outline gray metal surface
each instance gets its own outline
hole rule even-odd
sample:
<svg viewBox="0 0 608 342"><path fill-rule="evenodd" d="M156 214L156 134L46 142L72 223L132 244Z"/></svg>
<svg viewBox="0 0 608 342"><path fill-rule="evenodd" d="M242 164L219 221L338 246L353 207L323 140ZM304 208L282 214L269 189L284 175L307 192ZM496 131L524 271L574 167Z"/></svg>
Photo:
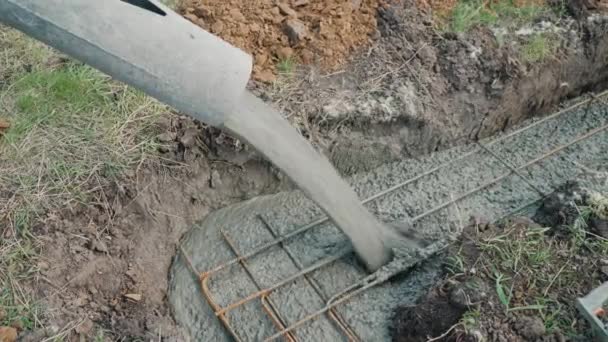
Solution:
<svg viewBox="0 0 608 342"><path fill-rule="evenodd" d="M271 337L294 324L298 324L283 340L313 341L346 339L327 311L299 325L301 320L323 308L327 303L303 276L276 289L276 285L301 271L299 265L307 267L338 253L350 244L338 229L327 221L277 244L269 244L278 236L289 234L321 215L320 210L297 191L262 197L226 208L211 214L184 238L181 252L176 258L171 270L170 299L177 321L185 327L194 340L230 340L225 324L229 324L238 340L256 341ZM529 122L481 145L464 146L418 159L387 165L367 174L354 177L351 181L361 198L371 198L365 205L385 222L410 222L419 233L441 246L473 215L496 220L526 208L532 207L544 196L564 182L574 178L582 179L585 186L604 191L606 184L588 176L582 167L604 169L608 164L608 105L594 101L543 119ZM334 309L362 341L390 341L390 318L396 306L411 304L431 286L439 274L437 258L423 261L425 257L404 251L400 259L407 270L400 275L360 293ZM366 272L350 257L345 257L308 273L326 296L330 297L366 277ZM208 273L209 292L218 307L212 309L203 295L199 276L219 265L235 259L236 255L222 236L224 231L242 258L220 271ZM265 312L261 300L241 301L261 289L269 289L268 296L281 317L280 326ZM376 273L381 277L392 272L389 266ZM260 218L260 214L272 226L273 234ZM262 244L272 246L255 253ZM214 311L226 313L217 317Z"/></svg>
<svg viewBox="0 0 608 342"><path fill-rule="evenodd" d="M221 125L227 114L231 114L244 91L252 70L252 58L247 54L186 20L161 3L149 0L139 1L144 8L119 0L92 1L88 0L1 0L0 5L0 22L7 24L100 70L115 78L135 87L183 112L212 125Z"/></svg>
<svg viewBox="0 0 608 342"><path fill-rule="evenodd" d="M593 290L585 297L577 299L577 306L582 314L587 320L596 334L599 341L604 342L608 342L608 333L607 324L601 321L598 317L598 310L602 310L608 300L608 281L597 288Z"/></svg>

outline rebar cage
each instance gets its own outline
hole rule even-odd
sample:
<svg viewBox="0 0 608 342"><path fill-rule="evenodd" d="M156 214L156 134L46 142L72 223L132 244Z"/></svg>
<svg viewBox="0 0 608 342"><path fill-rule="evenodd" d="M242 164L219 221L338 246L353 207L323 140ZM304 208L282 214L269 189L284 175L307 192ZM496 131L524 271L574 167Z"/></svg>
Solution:
<svg viewBox="0 0 608 342"><path fill-rule="evenodd" d="M188 262L190 270L199 278L202 295L231 337L238 341L260 340L271 341L278 339L293 341L305 339L298 335L298 329L307 323L324 315L345 340L358 341L362 340L361 336L340 311L340 306L372 288L391 280L439 251L449 243L450 239L432 244L423 251L419 251L418 257L388 265L384 271L362 277L347 286L330 293L315 280L314 273L346 258L352 257L352 250L346 247L338 253L311 264L303 264L285 245L294 238L326 223L328 219L323 217L283 235L279 235L279 230L263 214L255 216L263 225L273 239L247 251L239 250L236 237L224 230L220 231L223 243L228 246L233 255L231 260L207 270L199 270L194 267L187 252L182 247L181 254ZM599 124L539 154L522 152L527 158L509 158L511 151L502 149L503 143L526 133L538 126L567 115L574 110L588 110L592 104L606 104L603 98L607 96L608 91L597 96L593 96L588 99L485 143L479 142L471 150L367 198L363 202L370 205L391 193L420 181L469 158L480 153L486 154L489 158L503 166L506 171L487 181L473 188L458 194L453 195L447 200L427 209L411 218L412 223L419 222L480 192L504 181L510 177L517 177L538 195L530 203L523 203L503 216L509 216L533 205L552 191L552 187L535 182L531 176L535 172L530 170L538 164L567 150L573 146L605 132L608 127L608 118ZM297 281L302 281L312 288L324 305L295 321L288 319L271 297L274 292ZM252 292L226 305L219 305L208 283L215 277L231 268L241 268L257 287L257 291ZM297 272L269 286L265 286L257 279L262 279L264 275L258 275L249 265L250 259L268 252L272 248L281 248L297 268ZM268 336L241 336L233 326L238 323L230 320L227 314L253 302L257 302L274 326L275 332ZM566 158L563 162L580 166L578 162ZM459 231L452 231L455 237Z"/></svg>

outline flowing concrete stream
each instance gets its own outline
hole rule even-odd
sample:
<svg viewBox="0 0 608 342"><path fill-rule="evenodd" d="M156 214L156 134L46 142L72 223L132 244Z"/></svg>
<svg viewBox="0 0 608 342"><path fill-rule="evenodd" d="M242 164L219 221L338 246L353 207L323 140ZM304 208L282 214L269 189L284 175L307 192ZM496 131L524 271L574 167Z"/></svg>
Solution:
<svg viewBox="0 0 608 342"><path fill-rule="evenodd" d="M415 302L440 276L440 256L430 256L457 235L461 226L473 215L496 220L534 206L537 201L568 179L583 179L586 186L601 187L584 169L605 170L608 164L608 111L602 102L593 101L540 120L531 121L500 136L477 145L459 147L414 160L408 160L384 166L372 172L354 177L350 181L361 199L383 194L365 204L369 210L386 223L405 222L431 243L417 254L405 253L375 274L381 281L399 269L406 270L380 284L365 290L313 319L308 317L323 308L331 297L368 276L353 255L349 254L275 288L278 283L305 268L351 248L348 240L334 225L326 221L250 257L207 275L208 292L218 311L245 298L250 298L225 311L224 320L233 330L231 335L203 295L199 274L236 258L236 253L247 255L280 236L291 233L322 215L322 211L298 191L256 198L212 213L186 235L171 270L170 299L176 319L187 331L194 341L222 341L226 340L259 341L277 334L279 330L303 320L291 333L299 341L323 341L346 340L348 333L365 341L390 341L390 319L396 306ZM279 315L274 322L267 313L273 311ZM345 333L336 319L349 327Z"/></svg>

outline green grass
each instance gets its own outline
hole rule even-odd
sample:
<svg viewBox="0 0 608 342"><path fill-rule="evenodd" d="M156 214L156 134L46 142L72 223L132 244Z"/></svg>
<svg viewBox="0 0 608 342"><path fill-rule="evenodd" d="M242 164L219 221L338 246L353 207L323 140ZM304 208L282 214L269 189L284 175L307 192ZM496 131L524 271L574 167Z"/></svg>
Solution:
<svg viewBox="0 0 608 342"><path fill-rule="evenodd" d="M555 43L548 34L539 33L532 36L527 42L522 45L521 50L523 60L527 62L540 62L545 61L548 57L552 56L555 50Z"/></svg>
<svg viewBox="0 0 608 342"><path fill-rule="evenodd" d="M37 328L44 324L44 312L25 286L37 272L37 256L40 244L31 228L49 212L57 212L76 206L98 202L105 188L113 183L129 181L124 176L125 171L154 158L158 147L155 141L157 120L168 112L167 108L149 97L111 80L106 76L82 64L67 59L49 48L10 29L0 27L0 80L0 117L10 122L11 126L0 138L0 307L6 314L0 325L18 321L27 329Z"/></svg>
<svg viewBox="0 0 608 342"><path fill-rule="evenodd" d="M581 330L580 317L574 306L576 298L587 294L592 288L594 280L581 281L580 274L581 270L593 270L596 266L595 261L608 255L608 240L592 234L588 231L587 222L591 216L608 217L608 198L598 194L594 194L586 207L579 207L579 216L570 229L570 236L566 239L547 236L548 228L532 228L506 224L504 232L498 235L482 238L477 243L481 253L476 262L476 267L482 275L482 279L489 279L498 303L504 310L505 316L517 311L528 311L541 317L549 333L559 331L571 338L584 338L585 332ZM470 260L462 262L459 257L453 257L448 260L448 266L457 270L463 269ZM468 330L474 330L480 321L473 319L477 314L465 316L460 322L469 326Z"/></svg>
<svg viewBox="0 0 608 342"><path fill-rule="evenodd" d="M293 74L295 70L296 66L296 62L291 58L286 58L280 60L277 65L277 70L281 75L285 75L289 76Z"/></svg>
<svg viewBox="0 0 608 342"><path fill-rule="evenodd" d="M529 22L538 17L538 16L551 10L550 8L543 6L530 5L522 6L516 6L513 0L501 0L488 4L482 0L460 0L452 11L449 21L448 29L454 32L465 32L478 25L494 25L499 24L520 25L523 23Z"/></svg>
<svg viewBox="0 0 608 342"><path fill-rule="evenodd" d="M470 332L474 330L478 327L480 319L481 314L478 309L474 309L464 313L460 321L460 323L467 332Z"/></svg>
<svg viewBox="0 0 608 342"><path fill-rule="evenodd" d="M451 17L450 30L456 32L465 32L477 25L490 25L496 23L498 17L486 8L483 1L460 1L453 10Z"/></svg>

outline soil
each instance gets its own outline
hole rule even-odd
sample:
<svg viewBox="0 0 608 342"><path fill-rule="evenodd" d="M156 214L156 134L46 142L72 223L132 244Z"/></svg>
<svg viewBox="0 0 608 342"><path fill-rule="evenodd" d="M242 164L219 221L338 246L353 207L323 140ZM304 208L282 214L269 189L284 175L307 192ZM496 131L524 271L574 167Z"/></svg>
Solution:
<svg viewBox="0 0 608 342"><path fill-rule="evenodd" d="M570 17L561 18L548 16L526 25L526 30L520 32L514 28L506 36L500 36L499 30L479 26L466 33L442 32L436 27L432 11L417 7L412 0L403 0L386 7L379 7L377 16L378 36L372 44L353 56L350 62L339 71L327 74L314 68L303 68L289 85L270 87L253 85L259 95L278 104L300 130L331 157L336 165L346 174L372 169L385 162L406 157L413 157L490 136L535 115L552 112L562 100L603 87L608 79L606 60L608 53L608 20L596 12L592 18L577 21ZM545 26L557 32L553 38L556 49L543 61L531 62L522 57L521 50L527 36L545 30Z"/></svg>
<svg viewBox="0 0 608 342"><path fill-rule="evenodd" d="M518 37L513 37L513 44L499 44L495 32L480 26L465 34L442 32L434 26L433 5L417 7L413 0L401 0L385 6L376 1L286 1L280 6L269 0L243 1L191 0L182 4L185 17L255 55L253 92L280 107L301 132L329 156L343 174L355 174L405 156L416 156L491 135L534 115L552 111L561 100L604 86L608 78L608 21L593 6L573 7L582 19L546 18L563 28L556 53L543 63L523 62L517 51ZM23 341L38 341L76 323L67 340L92 338L100 327L107 330L106 339L162 338L179 342L184 339L173 321L166 299L167 273L179 239L198 220L211 211L242 200L290 187L289 182L253 151L226 134L173 114L158 126L163 160L141 166L120 180L100 179L90 189L103 189L100 203L47 213L34 232L43 244L38 276L31 286L49 311L45 331L19 332ZM399 317L403 324L400 332L414 339L441 335L463 311L461 306L455 307L448 295L471 279L458 279L456 283L441 283L424 301L437 302L439 309L424 305L406 309ZM488 322L486 334L503 334L504 338L532 335L526 329L536 324L521 315L515 321L496 315L497 321ZM440 312L446 320L426 329L410 330L407 324L419 313L424 317ZM296 71L286 77L277 74L276 64L291 58L297 64ZM540 29L540 23L532 23L532 30ZM266 82L280 80L270 87Z"/></svg>
<svg viewBox="0 0 608 342"><path fill-rule="evenodd" d="M265 82L275 81L278 70L275 66L282 61L293 63L317 64L328 70L344 64L355 48L370 43L370 37L376 30L375 12L378 6L378 0L327 1L323 0L288 0L280 1L268 0L244 1L189 0L182 3L181 11L186 18L254 56L254 66L253 79Z"/></svg>
<svg viewBox="0 0 608 342"><path fill-rule="evenodd" d="M555 235L556 231L565 234L564 218L572 225L581 214L564 214L565 209L588 204L588 190L583 189L575 182L568 182L545 200L534 216L534 221L526 217L511 218L497 225L485 223L477 218L466 229L460 242L450 247L446 255L463 257L462 272L455 272L446 265L447 278L439 282L414 306L400 308L395 312L393 341L427 341L434 338L438 341L588 341L590 328L574 308L576 298L585 296L597 286L608 279L593 254L586 250L573 257L567 245L559 242L568 237ZM487 244L493 238L508 235L512 240L525 239L526 235L546 222L553 222L544 238L554 249L558 257L549 261L560 265L547 266L539 272L561 275L565 278L554 277L553 281L562 285L547 288L532 274L510 274L514 281L511 289L515 306L524 306L527 299L540 295L538 287L546 289L543 295L558 303L559 310L550 306L546 312L558 310L574 317L572 331L566 332L545 322L547 317L534 310L515 310L507 312L497 293L496 282L492 274L498 269L487 270L483 259L490 257L484 252L492 248ZM568 282L565 267L558 273L559 266L567 259L566 265L572 268L573 283ZM465 317L466 313L474 313L475 324ZM575 276L582 269L588 277L582 279ZM489 265L501 265L499 259L489 261ZM585 237L594 240L596 236ZM547 211L550 207L556 211Z"/></svg>
<svg viewBox="0 0 608 342"><path fill-rule="evenodd" d="M39 264L40 275L32 286L48 308L50 326L47 330L25 333L25 341L38 341L40 337L52 335L69 324L78 324L67 340L76 340L79 336L95 336L99 327L109 330L104 336L109 340L120 338L156 338L160 336L170 341L184 341L174 323L166 299L168 269L180 238L197 221L211 211L264 193L276 191L286 184L282 177L274 172L267 163L246 157L247 148L237 153L232 146L229 154L221 151L230 143L225 136L199 125L184 117L170 115L166 121L159 124L159 139L165 143L163 164L145 165L131 175L132 179L124 179L111 184L100 184L105 190L99 204L94 206L73 208L65 212L47 214L45 220L38 225L35 232L44 243Z"/></svg>

